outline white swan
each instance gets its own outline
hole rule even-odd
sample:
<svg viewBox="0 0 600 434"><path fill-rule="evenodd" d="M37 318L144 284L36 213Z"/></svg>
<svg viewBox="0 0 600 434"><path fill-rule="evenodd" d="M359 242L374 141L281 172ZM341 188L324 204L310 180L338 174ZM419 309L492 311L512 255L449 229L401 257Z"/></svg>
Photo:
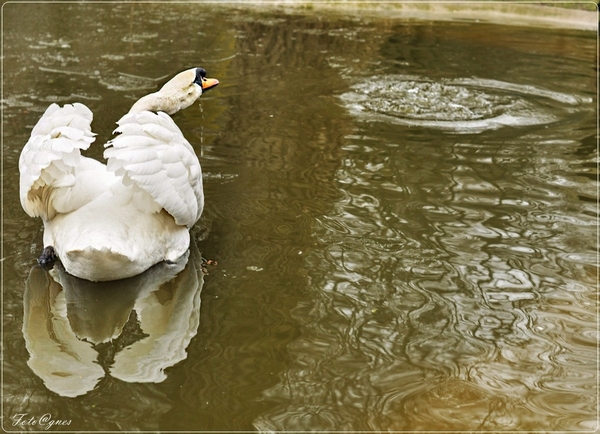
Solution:
<svg viewBox="0 0 600 434"><path fill-rule="evenodd" d="M189 106L205 91L216 86L219 80L207 78L203 68L193 68L177 74L159 90L138 100L127 114L118 121L117 136L106 144L104 154L108 164L81 155L81 150L87 149L96 137L91 131L92 112L82 104L76 103L62 107L52 104L37 123L19 158L21 204L26 213L33 217L41 217L44 224L44 250L40 262L44 262L57 255L67 272L77 277L93 281L115 280L137 275L160 261L175 261L188 250L190 240L188 230L200 218L204 203L201 166L193 149L169 115Z"/></svg>

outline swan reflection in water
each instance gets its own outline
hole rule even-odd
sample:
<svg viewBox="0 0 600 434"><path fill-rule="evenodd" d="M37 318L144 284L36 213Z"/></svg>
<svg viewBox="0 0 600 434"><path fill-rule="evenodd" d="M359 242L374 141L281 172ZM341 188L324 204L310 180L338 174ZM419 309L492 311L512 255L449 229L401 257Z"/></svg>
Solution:
<svg viewBox="0 0 600 434"><path fill-rule="evenodd" d="M157 383L166 379L165 369L185 359L187 346L196 334L199 324L203 273L200 254L192 242L191 250L175 263L160 263L138 276L118 281L94 283L71 276L58 264L49 272L38 266L32 268L28 277L24 297L24 316L23 333L29 355L28 365L50 390L62 396L73 397L89 393L106 374L126 382ZM102 361L102 347L111 344L115 350L114 358L107 363Z"/></svg>

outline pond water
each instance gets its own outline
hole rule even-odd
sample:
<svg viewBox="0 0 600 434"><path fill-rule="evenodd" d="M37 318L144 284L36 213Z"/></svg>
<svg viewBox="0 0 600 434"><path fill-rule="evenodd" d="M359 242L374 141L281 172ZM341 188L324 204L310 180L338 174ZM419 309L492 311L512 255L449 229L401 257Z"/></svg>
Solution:
<svg viewBox="0 0 600 434"><path fill-rule="evenodd" d="M286 430L594 430L598 423L597 232L596 38L594 32L513 27L469 22L435 22L222 7L199 4L12 4L4 5L3 160L3 428L9 430L119 431ZM202 66L222 84L174 118L199 155L205 174L206 209L193 232L194 243L188 256L172 267L156 267L138 278L99 285L77 280L56 269L50 274L34 266L42 247L42 222L25 216L18 199L18 156L35 122L50 103L83 102L92 109L97 140L88 154L99 158L116 122L137 98L157 89L171 75L190 66Z"/></svg>

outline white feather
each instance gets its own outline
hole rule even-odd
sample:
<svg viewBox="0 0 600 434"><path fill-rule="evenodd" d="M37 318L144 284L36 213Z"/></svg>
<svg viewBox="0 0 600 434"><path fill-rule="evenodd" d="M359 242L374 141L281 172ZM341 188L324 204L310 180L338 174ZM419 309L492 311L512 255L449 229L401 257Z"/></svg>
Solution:
<svg viewBox="0 0 600 434"><path fill-rule="evenodd" d="M62 109L56 104L51 104L33 130L30 138L23 150L19 158L20 181L20 197L23 208L32 217L41 217L45 220L52 219L56 214L56 209L53 204L52 193L61 195L59 189L73 186L75 175L84 164L80 149L87 149L95 138L90 126L92 118L91 110L81 104L67 105ZM78 125L77 129L69 125Z"/></svg>
<svg viewBox="0 0 600 434"><path fill-rule="evenodd" d="M203 203L202 181L200 164L194 150L170 117L164 113L140 112L125 115L118 123L119 127L114 131L119 135L106 144L104 155L108 162L108 168L118 175L126 177L153 197L160 206L173 216L177 224L190 227L198 220L202 211Z"/></svg>
<svg viewBox="0 0 600 434"><path fill-rule="evenodd" d="M30 137L19 158L20 184L20 199L24 210L32 217L41 217L44 223L44 246L53 246L67 272L87 280L113 280L133 276L164 260L174 261L186 252L189 246L189 228L197 222L203 209L202 171L194 150L170 116L160 111L156 113L149 111L147 107L172 113L191 104L201 93L201 87L194 83L197 73L195 68L177 75L160 91L142 98L129 112L118 121L117 136L105 145L106 165L80 154L89 147L96 137L91 131L92 113L84 104L50 105L33 129Z"/></svg>

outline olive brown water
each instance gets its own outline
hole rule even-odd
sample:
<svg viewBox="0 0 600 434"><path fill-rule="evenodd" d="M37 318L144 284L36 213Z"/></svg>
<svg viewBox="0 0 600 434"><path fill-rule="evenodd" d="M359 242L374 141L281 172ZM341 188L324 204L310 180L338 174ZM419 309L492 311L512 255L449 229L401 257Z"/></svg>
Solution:
<svg viewBox="0 0 600 434"><path fill-rule="evenodd" d="M12 3L3 7L3 428L9 430L118 431L295 430L456 430L515 431L594 430L598 422L597 307L597 142L596 35L590 31L495 25L490 23L374 18L351 15L193 4L24 4ZM56 267L51 273L34 266L42 246L42 224L24 214L18 199L18 156L34 124L50 103L84 102L94 112L93 130L99 134L88 154L99 159L117 120L138 97L155 90L175 72L200 65L222 84L174 119L197 152L204 170L206 205L189 254L176 264L158 266L133 279L97 285L72 278Z"/></svg>

